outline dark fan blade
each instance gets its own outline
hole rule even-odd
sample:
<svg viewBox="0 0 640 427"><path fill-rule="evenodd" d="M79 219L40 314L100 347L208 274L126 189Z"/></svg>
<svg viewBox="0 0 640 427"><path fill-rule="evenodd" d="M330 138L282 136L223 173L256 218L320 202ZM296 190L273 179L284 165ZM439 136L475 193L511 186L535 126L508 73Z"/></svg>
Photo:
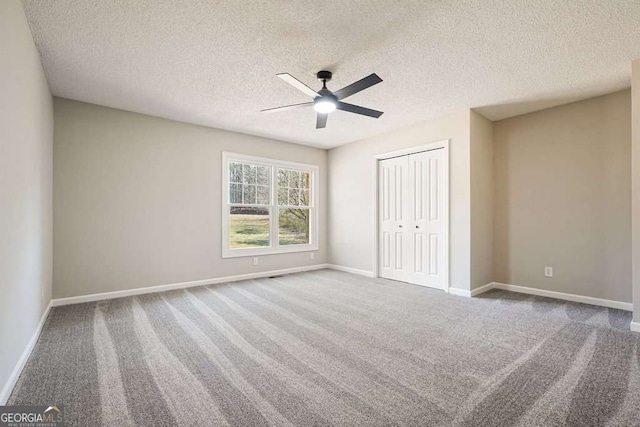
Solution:
<svg viewBox="0 0 640 427"><path fill-rule="evenodd" d="M286 106L277 107L263 110L260 111L262 112L277 112L282 111L299 108L301 107L312 106L314 102L306 102L304 103L294 104Z"/></svg>
<svg viewBox="0 0 640 427"><path fill-rule="evenodd" d="M375 118L378 118L384 113L382 112L355 105L342 102L338 102L337 109L358 114L367 116Z"/></svg>
<svg viewBox="0 0 640 427"><path fill-rule="evenodd" d="M283 80L296 88L309 96L314 98L319 96L317 92L312 89L294 77L287 73L281 73L276 75Z"/></svg>
<svg viewBox="0 0 640 427"><path fill-rule="evenodd" d="M337 91L333 93L336 97L340 100L359 92L383 81L377 74L374 73Z"/></svg>
<svg viewBox="0 0 640 427"><path fill-rule="evenodd" d="M328 114L317 113L317 118L316 129L325 128L328 116Z"/></svg>

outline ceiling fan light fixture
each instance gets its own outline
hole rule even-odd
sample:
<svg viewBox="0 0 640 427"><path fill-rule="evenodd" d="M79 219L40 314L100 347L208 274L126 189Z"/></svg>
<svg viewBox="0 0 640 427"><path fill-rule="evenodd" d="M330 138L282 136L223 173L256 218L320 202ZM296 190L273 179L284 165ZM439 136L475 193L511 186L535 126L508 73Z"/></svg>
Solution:
<svg viewBox="0 0 640 427"><path fill-rule="evenodd" d="M325 114L335 111L337 106L337 99L336 99L330 95L326 95L328 96L323 96L319 97L314 100L314 108L318 113Z"/></svg>

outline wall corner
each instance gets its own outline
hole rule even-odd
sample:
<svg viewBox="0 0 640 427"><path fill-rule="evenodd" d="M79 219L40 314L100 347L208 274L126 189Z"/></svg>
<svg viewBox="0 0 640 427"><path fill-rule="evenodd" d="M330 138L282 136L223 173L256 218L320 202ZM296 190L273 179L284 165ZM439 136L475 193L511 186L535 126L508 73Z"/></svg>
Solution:
<svg viewBox="0 0 640 427"><path fill-rule="evenodd" d="M633 318L636 323L640 322L640 59L632 61L631 79L632 101L632 211L632 298L634 310L633 314Z"/></svg>

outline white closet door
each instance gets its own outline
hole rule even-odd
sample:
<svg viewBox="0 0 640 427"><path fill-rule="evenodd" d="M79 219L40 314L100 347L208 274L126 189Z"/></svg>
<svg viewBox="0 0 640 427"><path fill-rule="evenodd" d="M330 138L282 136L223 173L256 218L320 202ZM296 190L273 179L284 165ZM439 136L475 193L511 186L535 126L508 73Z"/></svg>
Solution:
<svg viewBox="0 0 640 427"><path fill-rule="evenodd" d="M444 149L438 149L409 155L409 182L408 213L409 219L407 241L409 245L406 252L410 258L410 283L444 289L446 285L447 251L445 214L447 216L447 210L445 193L446 189L446 180L444 163Z"/></svg>
<svg viewBox="0 0 640 427"><path fill-rule="evenodd" d="M409 193L408 160L408 156L403 156L379 161L378 169L379 183L379 276L386 278L403 281L411 281L411 255L406 253L408 246L407 242L408 228L408 197Z"/></svg>
<svg viewBox="0 0 640 427"><path fill-rule="evenodd" d="M386 278L442 289L446 287L448 260L448 246L446 228L446 218L448 214L445 157L444 149L438 149L379 161L379 184L378 188L379 200L379 276Z"/></svg>

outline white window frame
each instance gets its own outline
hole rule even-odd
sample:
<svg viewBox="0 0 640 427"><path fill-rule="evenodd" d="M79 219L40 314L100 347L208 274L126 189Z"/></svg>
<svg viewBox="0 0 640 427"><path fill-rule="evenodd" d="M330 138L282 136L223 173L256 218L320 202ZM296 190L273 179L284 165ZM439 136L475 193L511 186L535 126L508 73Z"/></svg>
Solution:
<svg viewBox="0 0 640 427"><path fill-rule="evenodd" d="M319 189L319 166L285 161L227 152L222 152L222 187L222 258L244 257L310 251L316 251L319 247L319 217L318 213ZM255 248L242 248L230 249L229 244L230 203L229 166L230 162L248 163L267 166L271 168L270 204L265 207L269 210L270 226L269 232L271 245L267 247ZM291 169L310 173L310 202L308 207L310 217L309 244L293 245L279 245L279 219L278 208L284 208L278 205L277 190L277 168ZM251 207L256 205L245 205Z"/></svg>

